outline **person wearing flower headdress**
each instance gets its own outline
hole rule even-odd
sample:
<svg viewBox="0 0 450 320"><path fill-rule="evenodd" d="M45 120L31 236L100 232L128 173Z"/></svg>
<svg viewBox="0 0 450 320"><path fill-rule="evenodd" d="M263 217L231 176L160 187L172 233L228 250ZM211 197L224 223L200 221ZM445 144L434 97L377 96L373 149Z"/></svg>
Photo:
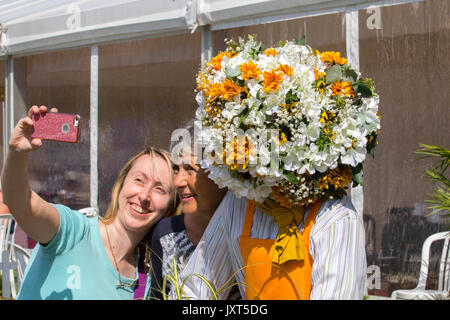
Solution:
<svg viewBox="0 0 450 320"><path fill-rule="evenodd" d="M217 298L226 299L233 281L239 284L241 295L246 299L362 299L366 293L366 269L365 238L362 218L346 195L346 190L350 183L356 185L362 182L362 163L367 153L373 155L379 125L378 100L372 80L361 77L338 52L318 52L303 44L285 41L277 47L266 49L250 35L248 41L230 42L226 51L219 54L201 68L197 78L197 103L196 119L201 127L197 142L204 148L203 165L218 186L230 189L217 209L195 250L180 276L186 297L201 299Z"/></svg>

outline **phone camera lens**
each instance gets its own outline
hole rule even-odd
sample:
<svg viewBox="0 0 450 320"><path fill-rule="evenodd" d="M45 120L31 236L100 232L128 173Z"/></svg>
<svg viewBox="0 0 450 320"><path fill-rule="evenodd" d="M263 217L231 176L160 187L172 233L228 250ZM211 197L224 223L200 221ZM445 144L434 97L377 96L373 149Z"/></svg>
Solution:
<svg viewBox="0 0 450 320"><path fill-rule="evenodd" d="M70 125L68 123L64 123L64 125L63 123L61 129L64 134L67 134L70 130Z"/></svg>

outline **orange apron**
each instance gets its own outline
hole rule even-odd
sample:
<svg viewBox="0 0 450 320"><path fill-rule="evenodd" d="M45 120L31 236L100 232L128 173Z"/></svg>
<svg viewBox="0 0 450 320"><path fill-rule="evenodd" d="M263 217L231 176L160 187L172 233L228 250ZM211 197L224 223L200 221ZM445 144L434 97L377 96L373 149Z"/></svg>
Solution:
<svg viewBox="0 0 450 320"><path fill-rule="evenodd" d="M309 242L310 232L321 203L320 200L313 204L307 217L303 230L300 232L305 252L305 257L303 261L290 261L280 265L273 263L269 253L274 243L273 239L255 239L250 237L255 205L253 201L248 201L247 209L242 234L240 240L241 252L243 259L244 265L246 300L309 300L311 289L311 273L313 260L309 252Z"/></svg>

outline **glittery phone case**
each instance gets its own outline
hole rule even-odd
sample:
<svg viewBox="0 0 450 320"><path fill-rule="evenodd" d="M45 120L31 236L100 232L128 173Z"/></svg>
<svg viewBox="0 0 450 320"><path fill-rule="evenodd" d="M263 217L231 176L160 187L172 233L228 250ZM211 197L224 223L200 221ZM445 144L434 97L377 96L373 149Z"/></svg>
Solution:
<svg viewBox="0 0 450 320"><path fill-rule="evenodd" d="M33 138L39 138L45 140L59 141L62 142L76 143L80 140L81 119L79 115L75 114L69 114L53 112L48 112L46 113L34 114L33 119L33 130L31 136Z"/></svg>

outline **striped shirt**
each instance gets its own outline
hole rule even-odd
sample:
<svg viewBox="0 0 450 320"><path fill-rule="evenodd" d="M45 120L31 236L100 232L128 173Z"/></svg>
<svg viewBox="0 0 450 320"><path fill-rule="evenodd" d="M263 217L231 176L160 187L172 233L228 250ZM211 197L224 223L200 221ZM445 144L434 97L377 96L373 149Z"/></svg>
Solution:
<svg viewBox="0 0 450 320"><path fill-rule="evenodd" d="M309 250L313 260L311 279L312 287L310 299L362 299L366 293L366 269L365 234L362 219L357 213L348 197L341 199L328 200L321 205L310 234ZM247 204L247 198L236 198L230 190L226 195L217 209L189 261L180 275L180 281L186 280L183 293L190 299L210 299L213 294L205 282L193 274L201 275L214 284L216 290L220 292L219 298L226 299L230 290L229 286L235 281L239 283L244 283L243 261L240 249L240 238L242 231ZM268 239L275 239L279 230L274 219L255 208L255 212L251 232L251 238ZM245 289L244 285L239 285L241 295L245 298ZM310 211L308 207L305 211L304 221ZM297 227L302 231L304 222Z"/></svg>

